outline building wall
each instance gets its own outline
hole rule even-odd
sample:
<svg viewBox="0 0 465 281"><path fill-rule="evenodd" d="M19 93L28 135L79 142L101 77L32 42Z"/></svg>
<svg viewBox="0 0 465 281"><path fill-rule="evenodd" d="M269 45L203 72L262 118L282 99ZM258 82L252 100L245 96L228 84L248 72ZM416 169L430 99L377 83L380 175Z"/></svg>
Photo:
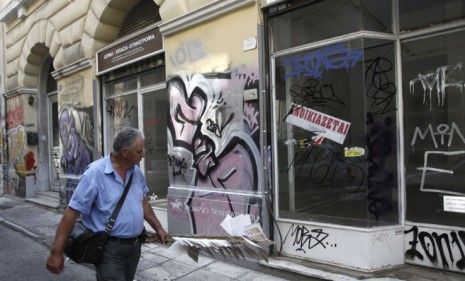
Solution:
<svg viewBox="0 0 465 281"><path fill-rule="evenodd" d="M69 200L78 182L78 178L85 170L88 164L92 162L96 156L95 149L95 141L98 135L95 130L96 125L94 119L93 97L95 93L93 86L95 82L95 70L91 68L74 74L60 80L58 84L58 100L59 106L58 120L60 143L61 149L59 163L53 163L58 169L60 174L62 175L60 185L64 187L60 195L62 203L66 204Z"/></svg>
<svg viewBox="0 0 465 281"><path fill-rule="evenodd" d="M89 137L89 133L94 127L94 96L97 84L93 65L96 51L118 38L119 29L127 13L138 1L101 0L97 1L65 1L57 0L45 1L31 1L25 6L26 12L19 18L15 10L5 21L4 39L5 63L5 98L8 111L6 119L8 140L8 177L5 187L7 193L20 196L26 196L28 191L47 190L50 176L48 172L49 165L54 165L64 178L65 186L70 187L68 175L75 176L81 173L86 163L94 158L88 156L80 160L79 168L65 164L76 159L67 158L67 154L75 156L74 148L65 143L61 138L61 154L58 158L60 163L50 163L48 159L50 153L47 147L48 136L46 132L47 126L46 99L43 95L45 90L43 72L45 59L51 56L55 79L58 84L58 102L60 122L63 128L67 127L78 134L73 145L80 143L77 139L85 141L78 148L92 155L94 151L101 152L95 144L99 141ZM27 132L36 134L38 142L27 142ZM28 100L31 95L35 97L35 102L29 105ZM66 188L63 199L68 198ZM29 181L25 178L29 175L33 177ZM4 9L9 3L3 3Z"/></svg>
<svg viewBox="0 0 465 281"><path fill-rule="evenodd" d="M8 152L8 162L10 166L9 176L4 189L5 193L16 196L25 197L26 195L26 189L25 182L26 176L33 174L36 165L36 158L37 152L36 147L27 145L27 131L30 127L33 131L37 124L31 116L35 113L35 110L31 109L26 100L28 96L19 94L9 98L6 101L6 120L7 130Z"/></svg>
<svg viewBox="0 0 465 281"><path fill-rule="evenodd" d="M6 150L7 146L5 144L6 137L5 114L5 100L0 98L0 164L1 162L0 169L1 169L0 174L0 187L3 187L5 177L7 173L6 169L7 167L6 163L7 161L6 157L7 155ZM4 93L5 87L5 77L4 50L5 52L4 46L4 37L0 35L0 91ZM0 22L0 34L3 34L4 30L4 24ZM0 195L4 193L3 188L0 188Z"/></svg>
<svg viewBox="0 0 465 281"><path fill-rule="evenodd" d="M256 40L258 19L256 5L250 5L165 37L165 48L168 92L170 97L170 114L168 122L168 149L170 186L168 194L169 230L174 233L222 234L221 221L228 215L251 214L252 219L258 222L262 220L262 201L260 194L263 189L259 148L259 109L258 94L259 84L258 61L258 51L257 47L247 50L244 46L244 42Z"/></svg>

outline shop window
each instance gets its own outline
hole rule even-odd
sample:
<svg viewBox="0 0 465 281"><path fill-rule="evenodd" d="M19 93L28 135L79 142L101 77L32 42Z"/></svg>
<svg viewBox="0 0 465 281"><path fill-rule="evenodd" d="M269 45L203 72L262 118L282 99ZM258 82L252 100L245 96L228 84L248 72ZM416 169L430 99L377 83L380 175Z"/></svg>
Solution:
<svg viewBox="0 0 465 281"><path fill-rule="evenodd" d="M155 194L160 198L166 198L167 191L169 184L168 178L167 137L168 96L165 87L165 70L163 57L155 57L131 65L107 74L103 77L104 99L105 153L112 152L112 144L116 133L124 127L131 127L138 128L145 133L145 156L140 165L144 172L149 190L150 195Z"/></svg>
<svg viewBox="0 0 465 281"><path fill-rule="evenodd" d="M317 1L310 5L296 9L287 13L272 17L270 20L270 25L273 36L273 49L277 51L349 33L364 30L383 32L392 32L392 5L390 0L329 0L327 1Z"/></svg>
<svg viewBox="0 0 465 281"><path fill-rule="evenodd" d="M465 1L461 0L411 0L407 1L399 1L399 18L401 31L415 30L421 28L444 23L459 19L463 19L465 15Z"/></svg>
<svg viewBox="0 0 465 281"><path fill-rule="evenodd" d="M164 66L163 66L156 68L156 71L152 70L146 71L142 73L141 73L140 77L141 85L142 88L152 85L160 83L163 83L165 80L165 70Z"/></svg>
<svg viewBox="0 0 465 281"><path fill-rule="evenodd" d="M155 193L160 198L166 198L167 192L167 188L169 185L167 151L167 131L168 101L168 95L165 89L155 91L146 93L143 96L143 109L144 115L143 120L145 136L145 167L147 184L149 187L151 192Z"/></svg>
<svg viewBox="0 0 465 281"><path fill-rule="evenodd" d="M105 91L107 97L112 96L120 95L127 92L136 90L137 88L137 76L135 75L134 75L122 78L109 82L108 81L105 85L106 89Z"/></svg>
<svg viewBox="0 0 465 281"><path fill-rule="evenodd" d="M107 136L106 140L107 147L107 151L112 151L112 144L115 136L118 131L125 127L138 127L138 116L137 97L136 93L127 95L110 98L106 100L106 107L105 112L106 116Z"/></svg>
<svg viewBox="0 0 465 281"><path fill-rule="evenodd" d="M399 223L398 204L399 195L397 182L396 117L396 100L394 42L360 38L315 49L310 49L278 57L275 62L275 101L276 162L279 217L361 227L379 226Z"/></svg>
<svg viewBox="0 0 465 281"><path fill-rule="evenodd" d="M407 208L406 219L410 221L452 225L461 227L465 226L463 218L465 195L465 187L463 183L465 179L465 94L463 90L465 83L465 70L463 66L465 62L465 30L402 43L402 62L404 113L404 139L405 155ZM448 221L443 221L446 216Z"/></svg>

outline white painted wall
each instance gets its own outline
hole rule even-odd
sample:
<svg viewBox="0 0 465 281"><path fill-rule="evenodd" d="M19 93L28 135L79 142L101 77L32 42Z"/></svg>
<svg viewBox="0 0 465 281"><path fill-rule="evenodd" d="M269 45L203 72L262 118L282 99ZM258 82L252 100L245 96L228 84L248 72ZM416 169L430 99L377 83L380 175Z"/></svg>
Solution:
<svg viewBox="0 0 465 281"><path fill-rule="evenodd" d="M357 229L305 224L293 224L286 222L278 222L283 236L283 254L289 256L355 269L365 271L374 271L403 264L403 226L397 226L388 228L370 229ZM275 234L278 239L278 248L279 246L279 236Z"/></svg>

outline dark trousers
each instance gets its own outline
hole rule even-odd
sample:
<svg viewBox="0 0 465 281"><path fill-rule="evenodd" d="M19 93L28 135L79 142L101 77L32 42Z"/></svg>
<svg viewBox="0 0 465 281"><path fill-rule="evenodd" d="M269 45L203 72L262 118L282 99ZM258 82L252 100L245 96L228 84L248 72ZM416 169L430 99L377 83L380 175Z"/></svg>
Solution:
<svg viewBox="0 0 465 281"><path fill-rule="evenodd" d="M96 265L95 264L97 281L133 281L141 253L141 244L138 238L133 241L115 240L109 239L105 244L104 249L103 258L100 264Z"/></svg>

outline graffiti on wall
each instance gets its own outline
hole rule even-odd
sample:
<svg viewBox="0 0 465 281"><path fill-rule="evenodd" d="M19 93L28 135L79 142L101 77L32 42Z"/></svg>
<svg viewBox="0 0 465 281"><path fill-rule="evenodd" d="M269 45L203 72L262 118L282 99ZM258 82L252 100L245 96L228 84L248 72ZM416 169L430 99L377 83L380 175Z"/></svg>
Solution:
<svg viewBox="0 0 465 281"><path fill-rule="evenodd" d="M63 148L61 162L61 166L64 174L73 175L80 175L84 172L87 165L92 162L93 131L92 108L81 109L65 108L60 111L58 119L59 123L59 132L61 143Z"/></svg>
<svg viewBox="0 0 465 281"><path fill-rule="evenodd" d="M6 123L4 118L0 118L0 162L1 176L0 185L4 187L7 181L8 175L8 165L6 157L7 155L6 134ZM0 195L4 193L5 192L5 188L0 188Z"/></svg>
<svg viewBox="0 0 465 281"><path fill-rule="evenodd" d="M21 96L17 96L7 100L7 114L6 114L8 126L8 147L9 163L15 170L18 175L23 177L32 172L36 167L36 162L34 152L27 149L27 134L24 125L24 111L21 99Z"/></svg>
<svg viewBox="0 0 465 281"><path fill-rule="evenodd" d="M203 48L202 43L198 41L188 41L183 43L174 51L173 55L168 56L174 66L179 67L183 65L190 64L194 63L207 56L207 54Z"/></svg>
<svg viewBox="0 0 465 281"><path fill-rule="evenodd" d="M465 150L456 150L456 147L465 144L465 138L456 122L452 121L450 125L443 123L433 127L431 123L424 127L424 131L419 125L414 128L412 139L410 143L414 152L416 146L426 146L431 148L423 151L423 165L415 169L421 172L420 191L425 192L432 192L450 194L465 195L465 193L459 191L455 187L444 184L444 180L447 176L448 182L453 182L460 179L460 175L463 174L463 167L462 163L465 158ZM452 151L448 150L452 147ZM447 158L447 162L443 161Z"/></svg>
<svg viewBox="0 0 465 281"><path fill-rule="evenodd" d="M376 58L365 60L365 78L366 96L368 97L369 105L369 111L374 115L385 115L385 114L396 110L395 103L395 97L397 90L397 88L393 79L394 64L386 57L377 56Z"/></svg>
<svg viewBox="0 0 465 281"><path fill-rule="evenodd" d="M92 148L94 143L94 133L92 113L93 107L83 108L74 108L70 106L64 106L60 111L58 118L59 129L59 133L62 149L59 167L60 169L56 169L57 172L61 170L61 174L67 176L78 176L84 173L85 169L93 160ZM77 178L66 178L63 191L60 197L63 204L67 204L77 184Z"/></svg>
<svg viewBox="0 0 465 281"><path fill-rule="evenodd" d="M369 213L375 220L379 220L382 216L391 212L395 206L393 206L393 189L396 185L396 176L393 168L389 163L396 154L396 150L395 97L397 90L394 80L394 71L393 64L387 57L377 56L373 58L365 60L365 90L367 105L366 123L367 129L366 139L367 151L366 163L367 161L368 209Z"/></svg>
<svg viewBox="0 0 465 281"><path fill-rule="evenodd" d="M424 74L419 73L417 77L409 81L410 92L413 94L415 93L415 87L418 82L421 86L422 91L423 90L423 105L429 105L429 111L433 110L432 109L433 101L433 93L437 94L436 95L436 102L438 107L443 107L445 103L446 93L446 89L450 87L454 87L462 91L464 85L464 81L460 80L456 80L452 77L455 72L461 71L462 67L462 63L458 63L455 65L449 65L438 67L436 71Z"/></svg>
<svg viewBox="0 0 465 281"><path fill-rule="evenodd" d="M372 57L362 58L362 50L352 49L342 43L305 53L284 58L286 84L290 84L287 91L290 97L291 108L283 120L287 122L280 132L290 134L287 127L289 123L293 124L292 133L293 138L283 142L293 154L292 158L288 156L289 162L287 170L294 175L293 183L296 189L304 189L311 183L321 189L348 187L366 187L369 194L342 194L341 200L352 200L357 197L361 200L368 200L368 213L377 221L394 210L393 188L396 188L396 169L393 163L396 156L396 87L394 77L394 65L388 57L376 55ZM359 102L358 97L342 92L347 90L346 80L357 76L358 70L346 72L349 68L359 67L363 62L363 86L365 97L362 101L366 107L357 107ZM350 124L355 122L349 131L349 125L341 131L343 138L331 138L326 135L340 123ZM365 152L357 157L347 157L344 153L343 145L361 147ZM289 122L289 118L299 114L301 118L309 122ZM357 116L359 109L366 110L365 118ZM331 117L318 119L320 115L337 116Z"/></svg>
<svg viewBox="0 0 465 281"><path fill-rule="evenodd" d="M350 49L344 44L334 44L321 49L311 51L301 55L297 55L286 58L283 62L286 69L285 78L300 77L306 77L321 78L323 71L327 71L339 69L348 69L355 66L362 58L362 51L358 49Z"/></svg>
<svg viewBox="0 0 465 281"><path fill-rule="evenodd" d="M461 104L463 104L462 92L464 84L461 62L451 65L434 66L433 71L423 71L408 82L408 89L411 94L406 102L408 109L422 108L415 111L411 116L410 126L406 127L407 136L410 146L407 145L410 162L407 168L407 188L413 188L412 194L417 195L407 198L412 210L406 215L416 219L420 215L425 218L434 213L439 216L431 216L429 223L459 224L455 216L460 214L453 214L449 215L445 212L455 212L446 208L446 204L441 202L449 194L464 196L465 192L461 183L465 172L465 138L462 132L463 117L461 113ZM465 268L465 232L455 227L434 228L415 225L411 225L405 228L406 248L405 257L408 262L422 265L463 272ZM423 93L422 97L414 97L418 92Z"/></svg>
<svg viewBox="0 0 465 281"><path fill-rule="evenodd" d="M420 228L416 226L411 226L411 228L405 231L406 250L405 255L406 259L413 262L451 270L461 271L465 270L465 231L459 230L445 230L424 228Z"/></svg>
<svg viewBox="0 0 465 281"><path fill-rule="evenodd" d="M292 224L285 235L283 240L283 244L288 243L295 252L302 252L303 254L307 254L316 248L323 249L330 247L337 248L337 243L329 241L332 240L330 236L323 228L310 228L304 225Z"/></svg>
<svg viewBox="0 0 465 281"><path fill-rule="evenodd" d="M24 127L20 125L16 127L8 130L8 137L9 157L9 161L13 166L18 173L24 175L25 171L25 164L22 157L26 154L26 133Z"/></svg>
<svg viewBox="0 0 465 281"><path fill-rule="evenodd" d="M12 129L24 124L24 110L21 98L21 96L16 96L11 98L6 101L6 117L8 129Z"/></svg>
<svg viewBox="0 0 465 281"><path fill-rule="evenodd" d="M225 193L222 191L244 191L253 192L258 190L260 179L258 175L260 160L257 145L252 136L258 129L258 115L255 104L243 102L243 92L248 89L259 88L255 73L237 69L237 71L174 76L167 82L170 99L170 114L168 122L169 136L169 169L171 185L196 186L211 189L211 191L193 191L190 197L184 200L173 196L168 197L171 214L175 214L182 210L189 213L193 233L224 234L220 224L226 215L251 214L253 219L258 220L261 208L254 198Z"/></svg>
<svg viewBox="0 0 465 281"><path fill-rule="evenodd" d="M14 171L13 173L9 173L5 184L6 188L5 189L7 194L24 197L25 195L25 176L34 171L36 167L36 162L34 152L28 149L27 144L27 134L24 125L24 111L21 96L16 96L6 100L6 112L8 147L8 167Z"/></svg>
<svg viewBox="0 0 465 281"><path fill-rule="evenodd" d="M106 102L106 110L107 120L109 120L109 124L111 131L116 132L120 131L124 127L133 125L131 121L137 118L137 113L136 109L137 107L134 99L127 99L124 97L119 97L115 98L109 99Z"/></svg>
<svg viewBox="0 0 465 281"><path fill-rule="evenodd" d="M453 94L449 88L454 88L460 90L456 94L461 95L464 84L464 81L457 77L461 73L462 67L462 63L457 63L454 65L448 65L437 67L435 71L424 74L420 73L413 79L409 83L409 89L411 94L415 94L415 89L420 85L423 92L423 104L428 106L424 113L426 123L412 127L412 135L410 144L412 154L419 153L421 157L415 164L417 165L416 170L420 172L419 188L421 192L433 192L437 193L463 195L465 194L461 186L455 183L460 182L461 176L465 170L463 163L465 156L465 138L462 132L460 121L456 121L455 117L462 118L454 113L453 104L447 105L446 102L447 96ZM440 122L445 118L439 113L443 110L447 110L448 114L444 121ZM437 110L433 111L433 105L437 106Z"/></svg>

